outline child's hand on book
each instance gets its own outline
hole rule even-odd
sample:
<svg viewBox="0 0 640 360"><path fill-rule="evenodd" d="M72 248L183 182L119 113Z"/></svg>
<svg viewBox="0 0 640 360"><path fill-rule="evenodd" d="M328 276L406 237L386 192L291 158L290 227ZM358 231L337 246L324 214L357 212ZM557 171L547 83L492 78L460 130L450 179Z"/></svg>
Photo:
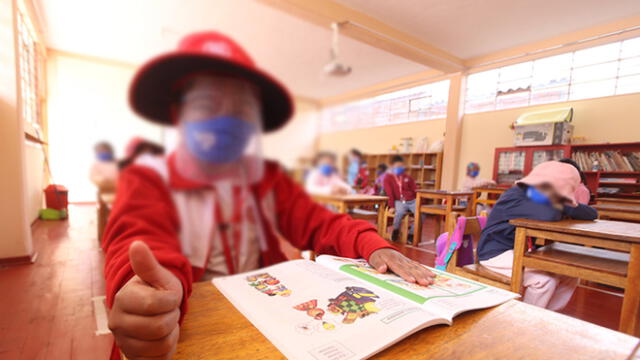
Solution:
<svg viewBox="0 0 640 360"><path fill-rule="evenodd" d="M141 241L134 241L129 248L129 256L131 265L135 274L116 294L112 308L109 314L109 326L121 351L131 360L144 358L163 359L170 359L175 351L179 335L179 327L180 307L183 296L183 289L180 280L168 270L160 265L147 245Z"/></svg>
<svg viewBox="0 0 640 360"><path fill-rule="evenodd" d="M390 270L407 281L421 285L426 286L433 284L434 280L435 274L420 264L406 257L399 252L395 250L387 248L383 248L375 251L369 256L369 264L379 272L384 273Z"/></svg>

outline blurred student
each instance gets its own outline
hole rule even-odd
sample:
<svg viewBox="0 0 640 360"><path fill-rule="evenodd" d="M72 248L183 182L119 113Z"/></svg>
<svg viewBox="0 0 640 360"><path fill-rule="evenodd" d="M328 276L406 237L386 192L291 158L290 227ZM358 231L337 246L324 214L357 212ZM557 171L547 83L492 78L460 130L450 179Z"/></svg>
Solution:
<svg viewBox="0 0 640 360"><path fill-rule="evenodd" d="M352 191L351 187L339 176L336 170L336 155L329 152L321 152L317 154L314 162L315 166L308 174L305 183L305 188L309 194L330 195L341 195L351 193Z"/></svg>
<svg viewBox="0 0 640 360"><path fill-rule="evenodd" d="M519 181L502 195L490 214L478 245L478 257L482 265L493 271L511 277L514 251L515 226L508 222L512 219L521 218L545 221L560 221L563 216L581 220L592 220L597 218L597 211L589 206L578 204L575 198L575 192L580 182L579 173L573 166L556 161L549 161L536 166L529 175ZM523 280L525 290L523 302L557 311L565 307L577 286L578 279L536 270L525 269Z"/></svg>
<svg viewBox="0 0 640 360"><path fill-rule="evenodd" d="M347 183L353 187L357 186L356 181L360 172L363 154L358 150L354 148L349 151L348 158L349 163L347 169Z"/></svg>
<svg viewBox="0 0 640 360"><path fill-rule="evenodd" d="M405 172L406 169L403 157L399 155L394 155L391 160L391 171L385 175L383 184L385 193L389 197L388 204L390 211L394 216L393 227L392 240L397 241L402 218L409 213L416 214L416 184L414 179ZM412 223L408 236L407 241L410 245L413 241L414 235L414 228Z"/></svg>
<svg viewBox="0 0 640 360"><path fill-rule="evenodd" d="M575 193L575 198L578 203L588 205L591 199L591 192L586 185L587 183L586 176L575 161L569 158L564 158L559 160L560 162L572 165L577 169L580 175L580 183Z"/></svg>
<svg viewBox="0 0 640 360"><path fill-rule="evenodd" d="M143 155L148 154L154 156L160 156L164 155L165 151L163 146L145 139L138 137L133 137L129 142L126 147L125 152L125 158L118 162L118 166L120 170L121 170L134 163L135 163L136 159Z"/></svg>
<svg viewBox="0 0 640 360"><path fill-rule="evenodd" d="M109 142L103 141L98 143L94 146L95 160L90 169L90 179L99 189L108 190L115 189L118 176L118 166L116 160L115 162L113 147Z"/></svg>
<svg viewBox="0 0 640 360"><path fill-rule="evenodd" d="M387 174L388 166L383 163L379 163L376 170L375 190L375 194L377 195L381 195L386 196L385 193L386 194L384 190L384 179Z"/></svg>
<svg viewBox="0 0 640 360"><path fill-rule="evenodd" d="M475 188L488 186L495 185L495 181L489 179L485 179L479 178L480 168L478 163L474 162L470 162L466 168L466 176L462 186L462 191L470 191Z"/></svg>
<svg viewBox="0 0 640 360"><path fill-rule="evenodd" d="M167 157L141 156L121 173L117 195L103 239L107 301L109 308L109 325L118 346L129 359L170 358L175 351L179 335L179 321L185 314L193 282L219 276L244 272L286 260L280 246L280 239L284 238L300 250L314 249L316 253L366 258L378 271L392 270L408 281L429 285L434 275L430 271L405 257L380 237L372 224L343 215L332 213L316 203L285 172L278 164L263 160L259 146L261 134L283 127L293 112L292 101L287 90L276 80L258 68L246 52L230 38L215 32L202 32L185 36L176 50L150 60L139 69L132 82L129 95L132 107L139 115L153 122L177 127L179 138L177 149ZM111 358L119 360L119 353L114 351Z"/></svg>

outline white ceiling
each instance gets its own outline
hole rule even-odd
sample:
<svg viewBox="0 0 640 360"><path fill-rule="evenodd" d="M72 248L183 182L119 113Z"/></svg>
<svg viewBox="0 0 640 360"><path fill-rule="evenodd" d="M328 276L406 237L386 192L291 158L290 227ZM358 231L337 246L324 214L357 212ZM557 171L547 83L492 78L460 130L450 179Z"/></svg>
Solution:
<svg viewBox="0 0 640 360"><path fill-rule="evenodd" d="M460 58L466 59L533 42L628 17L640 14L640 0L335 0L338 2L378 19L397 29L413 35Z"/></svg>
<svg viewBox="0 0 640 360"><path fill-rule="evenodd" d="M426 67L345 37L341 38L342 61L354 67L353 74L344 78L328 78L320 71L328 60L330 31L252 0L35 0L44 22L47 45L52 48L138 64L158 53L173 48L181 36L194 30L217 29L230 35L247 48L259 65L279 78L297 95L318 99L341 94L385 81L425 71ZM389 0L336 0L464 59L473 57L635 15L640 13L640 0Z"/></svg>
<svg viewBox="0 0 640 360"><path fill-rule="evenodd" d="M353 73L346 78L328 78L322 74L322 68L328 61L331 35L330 31L251 0L35 0L44 22L47 45L52 48L82 54L139 64L157 53L172 49L183 35L195 30L217 29L230 35L246 48L260 66L273 74L289 86L296 95L317 98L333 96L389 80L427 70L423 66L348 38L341 38L341 60L353 67Z"/></svg>

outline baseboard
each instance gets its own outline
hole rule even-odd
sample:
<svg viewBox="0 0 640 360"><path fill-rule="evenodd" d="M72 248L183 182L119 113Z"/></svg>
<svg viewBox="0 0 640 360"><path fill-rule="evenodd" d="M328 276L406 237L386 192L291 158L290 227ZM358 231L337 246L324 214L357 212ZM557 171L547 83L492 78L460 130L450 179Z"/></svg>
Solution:
<svg viewBox="0 0 640 360"><path fill-rule="evenodd" d="M1 258L0 259L0 267L14 266L19 265L23 265L28 264L35 263L37 258L38 253L36 252L35 252L31 255L23 256L19 257Z"/></svg>

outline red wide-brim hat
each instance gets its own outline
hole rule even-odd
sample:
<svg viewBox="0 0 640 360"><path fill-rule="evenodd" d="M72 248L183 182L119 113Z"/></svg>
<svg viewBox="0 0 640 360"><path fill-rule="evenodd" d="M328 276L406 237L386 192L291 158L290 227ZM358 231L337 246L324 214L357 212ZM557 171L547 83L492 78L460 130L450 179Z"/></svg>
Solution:
<svg viewBox="0 0 640 360"><path fill-rule="evenodd" d="M130 105L137 114L153 122L165 125L173 125L172 107L179 102L179 84L190 75L208 72L233 76L248 80L259 88L264 132L274 131L284 125L290 118L293 112L293 104L287 88L267 73L259 69L251 58L235 41L220 33L209 31L191 34L182 39L177 50L163 54L152 59L143 65L134 76L129 91Z"/></svg>

